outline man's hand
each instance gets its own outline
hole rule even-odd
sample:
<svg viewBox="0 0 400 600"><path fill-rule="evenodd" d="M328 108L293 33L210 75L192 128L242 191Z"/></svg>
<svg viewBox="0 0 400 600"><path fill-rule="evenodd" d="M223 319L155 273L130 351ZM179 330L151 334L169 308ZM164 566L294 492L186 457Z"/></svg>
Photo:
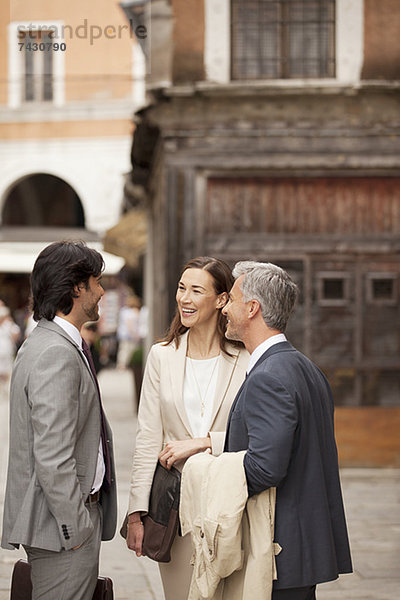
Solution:
<svg viewBox="0 0 400 600"><path fill-rule="evenodd" d="M162 465L169 470L171 469L175 462L188 458L196 453L211 450L211 441L209 437L203 438L195 438L191 439L170 441L166 443L164 448L158 457Z"/></svg>

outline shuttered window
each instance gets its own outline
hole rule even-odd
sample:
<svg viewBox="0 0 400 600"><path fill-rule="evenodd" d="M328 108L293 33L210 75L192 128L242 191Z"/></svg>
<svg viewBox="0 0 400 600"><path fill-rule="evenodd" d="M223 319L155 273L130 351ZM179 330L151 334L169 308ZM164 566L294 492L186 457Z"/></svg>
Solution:
<svg viewBox="0 0 400 600"><path fill-rule="evenodd" d="M231 0L231 61L232 79L238 80L247 79L328 78L335 78L335 0Z"/></svg>

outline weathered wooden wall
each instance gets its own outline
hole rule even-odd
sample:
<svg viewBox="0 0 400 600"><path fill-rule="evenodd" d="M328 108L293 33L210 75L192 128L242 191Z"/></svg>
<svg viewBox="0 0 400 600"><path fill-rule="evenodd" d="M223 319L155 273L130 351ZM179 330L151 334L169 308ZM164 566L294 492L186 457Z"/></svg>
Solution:
<svg viewBox="0 0 400 600"><path fill-rule="evenodd" d="M258 259L275 262L289 270L301 289L300 301L289 327L289 335L294 344L317 362L329 375L337 405L375 405L388 406L400 404L400 334L397 326L400 322L400 263L397 256L400 227L400 178L362 177L357 178L327 177L316 178L210 177L207 182L207 196L204 220L206 251L211 254L219 253L229 260L251 257L256 249Z"/></svg>
<svg viewBox="0 0 400 600"><path fill-rule="evenodd" d="M208 178L207 211L206 229L210 233L222 233L227 232L319 234L331 233L365 235L386 233L393 234L400 234L400 192L399 179L358 177L348 178L279 178L235 178Z"/></svg>

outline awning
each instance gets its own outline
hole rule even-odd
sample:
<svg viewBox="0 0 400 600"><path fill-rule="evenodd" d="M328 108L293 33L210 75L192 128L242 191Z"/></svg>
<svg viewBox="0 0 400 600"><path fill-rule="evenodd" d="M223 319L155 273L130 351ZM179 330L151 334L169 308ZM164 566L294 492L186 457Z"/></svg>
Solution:
<svg viewBox="0 0 400 600"><path fill-rule="evenodd" d="M121 217L120 221L106 232L103 242L105 250L124 258L127 264L133 267L137 266L139 258L145 253L147 245L147 218L146 211L141 209L133 209Z"/></svg>
<svg viewBox="0 0 400 600"><path fill-rule="evenodd" d="M13 273L31 273L36 259L41 250L51 242L14 242L8 241L6 242L0 242L0 272ZM113 275L117 274L124 265L125 261L120 256L116 256L103 251L103 246L101 242L92 242L86 241L88 246L99 251L102 255L105 262L105 269L104 274Z"/></svg>

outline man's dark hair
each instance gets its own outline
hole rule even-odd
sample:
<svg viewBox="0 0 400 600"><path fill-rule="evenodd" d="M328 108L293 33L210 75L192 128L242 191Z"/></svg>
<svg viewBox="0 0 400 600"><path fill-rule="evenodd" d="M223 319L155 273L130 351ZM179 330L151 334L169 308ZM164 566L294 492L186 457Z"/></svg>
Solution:
<svg viewBox="0 0 400 600"><path fill-rule="evenodd" d="M73 300L76 296L73 288L82 282L87 289L90 276L98 277L104 269L104 262L100 253L93 249L87 247L83 241L59 241L51 244L42 250L36 260L31 276L33 320L38 321L42 318L52 320L59 310L65 315L69 314L73 306Z"/></svg>

